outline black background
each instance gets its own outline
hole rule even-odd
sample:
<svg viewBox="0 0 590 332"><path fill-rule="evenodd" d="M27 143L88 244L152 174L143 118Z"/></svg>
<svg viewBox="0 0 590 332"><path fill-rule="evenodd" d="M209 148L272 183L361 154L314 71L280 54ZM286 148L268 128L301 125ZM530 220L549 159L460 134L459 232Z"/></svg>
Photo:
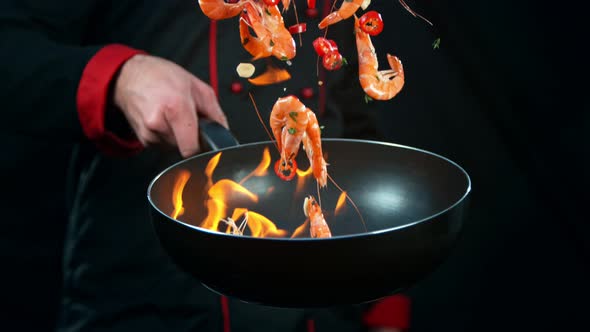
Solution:
<svg viewBox="0 0 590 332"><path fill-rule="evenodd" d="M389 141L428 149L447 156L462 165L473 178L472 200L463 235L454 252L438 271L409 291L414 301L412 331L468 331L565 330L582 327L589 292L587 267L588 257L588 217L584 215L583 206L587 202L589 113L583 102L584 66L578 61L584 42L581 27L583 21L572 7L534 1L422 1L408 2L414 9L432 21L433 28L418 19L407 19L409 14L388 2L373 1L372 8L381 8L388 15L384 34L374 39L377 50L390 50L402 58L406 74L406 85L403 92L391 102L380 105L377 112L381 131ZM441 37L440 48L433 51L430 42Z"/></svg>

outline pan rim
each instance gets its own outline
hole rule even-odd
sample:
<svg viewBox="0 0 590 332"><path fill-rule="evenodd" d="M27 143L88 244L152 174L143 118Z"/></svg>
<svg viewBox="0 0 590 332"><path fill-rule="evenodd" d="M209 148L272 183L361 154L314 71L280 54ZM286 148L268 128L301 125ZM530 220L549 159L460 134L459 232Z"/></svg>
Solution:
<svg viewBox="0 0 590 332"><path fill-rule="evenodd" d="M387 146L411 150L427 154L443 160L454 166L465 176L467 185L465 191L458 200L446 208L427 217L408 223L401 225L373 231L343 235L335 235L329 238L297 238L275 237L253 237L249 235L237 235L219 232L210 230L189 224L179 220L172 218L165 213L153 202L151 194L153 187L158 180L170 170L190 160L204 157L222 152L250 146L274 144L274 141L263 141L240 144L202 153L179 161L169 166L160 172L151 180L147 190L147 198L152 208L154 209L168 220L200 232L208 233L212 235L250 241L293 242L324 241L333 241L364 237L386 233L410 227L430 221L452 210L456 207L463 203L470 193L472 186L471 178L464 168L452 160L439 154L423 149L396 143L372 140L360 139L338 138L322 138L322 141L358 143Z"/></svg>

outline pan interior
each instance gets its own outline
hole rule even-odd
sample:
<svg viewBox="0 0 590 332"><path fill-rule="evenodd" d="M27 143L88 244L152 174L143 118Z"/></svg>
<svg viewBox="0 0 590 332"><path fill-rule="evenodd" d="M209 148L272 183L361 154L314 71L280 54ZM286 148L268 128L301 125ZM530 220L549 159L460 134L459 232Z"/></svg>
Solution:
<svg viewBox="0 0 590 332"><path fill-rule="evenodd" d="M328 173L338 186L329 181L327 187L319 190L322 209L334 237L377 231L413 224L443 212L462 200L470 190L470 180L464 170L450 160L429 152L404 146L378 142L338 139L323 139L323 148L328 166ZM209 212L206 202L209 197L207 192L208 180L205 169L210 159L221 151L219 162L212 176L213 183L223 179L228 179L241 184L258 197L258 203L238 193L227 198L227 215L231 216L234 209L241 207L265 216L290 234L306 220L303 209L305 196L312 195L318 200L318 189L311 175L298 191L298 177L286 182L277 177L272 168L279 155L274 145L270 141L225 149L196 156L180 162L163 171L151 184L148 193L151 204L163 214L171 216L174 210L173 187L180 173L186 171L191 174L182 194L184 211L176 220L198 227ZM269 150L272 160L266 176L253 176L243 181L259 165L265 148ZM335 208L341 192L338 187L345 190L354 205L349 200L337 214ZM307 169L309 164L302 150L296 159L300 169Z"/></svg>

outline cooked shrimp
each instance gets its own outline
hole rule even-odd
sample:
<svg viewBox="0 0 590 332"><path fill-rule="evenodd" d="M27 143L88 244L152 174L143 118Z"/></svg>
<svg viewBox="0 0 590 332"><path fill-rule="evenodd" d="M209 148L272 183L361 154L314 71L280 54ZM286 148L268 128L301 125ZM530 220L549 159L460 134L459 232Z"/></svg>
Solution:
<svg viewBox="0 0 590 332"><path fill-rule="evenodd" d="M292 35L285 26L283 18L277 6L269 6L262 2L250 2L244 2L244 7L247 19L245 23L249 23L249 25L255 32L257 37L261 42L266 43L271 50L272 55L281 60L289 60L294 58L296 54L296 45Z"/></svg>
<svg viewBox="0 0 590 332"><path fill-rule="evenodd" d="M269 57L272 53L272 47L269 46L269 42L252 35L249 30L250 26L247 21L247 17L243 13L239 21L239 26L240 36L244 49L250 53L253 57L252 61L262 58Z"/></svg>
<svg viewBox="0 0 590 332"><path fill-rule="evenodd" d="M282 0L283 10L283 11L287 11L290 5L291 1L292 0Z"/></svg>
<svg viewBox="0 0 590 332"><path fill-rule="evenodd" d="M309 218L310 222L310 234L312 238L331 238L331 232L327 223L323 215L320 205L316 201L312 195L310 195L305 198L303 208L305 216Z"/></svg>
<svg viewBox="0 0 590 332"><path fill-rule="evenodd" d="M228 3L223 0L199 0L199 5L202 11L205 15L211 19L216 20L221 20L226 19L237 16L242 12L244 1L238 1L234 3Z"/></svg>
<svg viewBox="0 0 590 332"><path fill-rule="evenodd" d="M350 18L360 7L364 0L344 0L338 10L334 11L325 17L318 25L319 29L323 29L330 25L334 24L342 20Z"/></svg>
<svg viewBox="0 0 590 332"><path fill-rule="evenodd" d="M323 156L321 143L320 130L314 130L310 132L306 132L303 137L302 140L304 150L306 153L308 158L315 178L320 180L317 181L322 188L326 185L327 173L327 164ZM310 113L309 116L311 121L317 125L317 119L315 113Z"/></svg>
<svg viewBox="0 0 590 332"><path fill-rule="evenodd" d="M395 56L387 54L387 58L391 69L387 70L378 71L378 61L377 56L369 35L359 28L358 18L355 15L355 32L359 66L359 80L362 87L366 94L372 98L378 100L388 100L393 98L400 92L404 85L404 73L403 66L400 60Z"/></svg>
<svg viewBox="0 0 590 332"><path fill-rule="evenodd" d="M305 144L309 147L306 152L309 156L313 156L310 160L316 180L321 187L325 186L327 182L327 177L326 164L323 158L321 147L321 132L315 114L308 108L296 97L291 95L285 97L279 98L273 107L270 117L270 125L281 156L277 163L275 170L278 176L286 180L292 179L296 173L297 165L295 161L299 148L304 137L310 141Z"/></svg>

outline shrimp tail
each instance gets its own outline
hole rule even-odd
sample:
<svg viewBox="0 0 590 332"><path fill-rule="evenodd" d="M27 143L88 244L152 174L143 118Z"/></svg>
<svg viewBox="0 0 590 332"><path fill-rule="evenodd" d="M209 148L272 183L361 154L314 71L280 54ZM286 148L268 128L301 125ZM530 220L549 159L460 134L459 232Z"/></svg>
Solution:
<svg viewBox="0 0 590 332"><path fill-rule="evenodd" d="M338 10L335 11L326 16L318 25L319 29L323 29L331 25L341 21L349 18L356 13L356 12L360 7L363 1L364 0L344 0Z"/></svg>
<svg viewBox="0 0 590 332"><path fill-rule="evenodd" d="M355 36L357 47L359 70L359 82L365 93L373 99L378 100L389 100L393 98L402 90L405 80L405 76L403 66L398 57L387 53L387 59L391 69L378 71L379 65L375 49L368 34L362 31L359 27L358 19L355 15Z"/></svg>
<svg viewBox="0 0 590 332"><path fill-rule="evenodd" d="M203 13L208 17L213 20L221 20L231 18L236 16L241 13L243 4L241 2L233 3L227 3L223 0L199 0L198 2L201 9Z"/></svg>

